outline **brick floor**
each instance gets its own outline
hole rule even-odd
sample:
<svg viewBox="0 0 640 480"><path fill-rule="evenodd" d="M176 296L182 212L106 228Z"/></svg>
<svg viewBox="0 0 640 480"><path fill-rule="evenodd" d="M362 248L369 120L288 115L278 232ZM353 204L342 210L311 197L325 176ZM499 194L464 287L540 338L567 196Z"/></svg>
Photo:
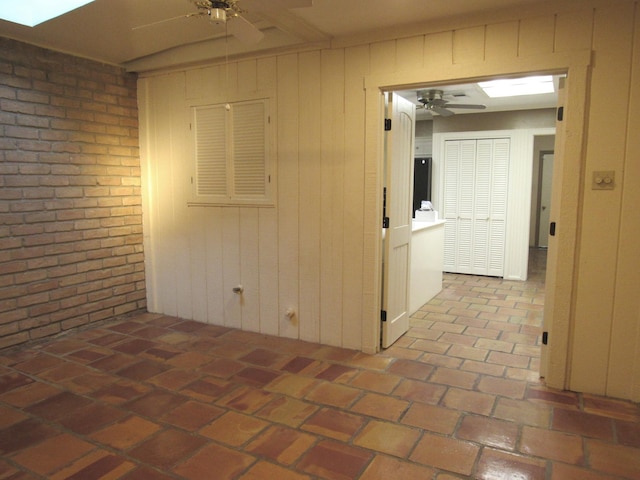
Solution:
<svg viewBox="0 0 640 480"><path fill-rule="evenodd" d="M547 389L538 378L540 327L544 295L542 277L543 258L532 264L532 277L525 283L492 278L445 274L443 291L411 317L411 328L394 346L372 357L359 352L233 330L155 314L142 314L28 347L0 352L0 478L103 479L327 479L331 480L418 479L640 479L640 406L629 402Z"/></svg>

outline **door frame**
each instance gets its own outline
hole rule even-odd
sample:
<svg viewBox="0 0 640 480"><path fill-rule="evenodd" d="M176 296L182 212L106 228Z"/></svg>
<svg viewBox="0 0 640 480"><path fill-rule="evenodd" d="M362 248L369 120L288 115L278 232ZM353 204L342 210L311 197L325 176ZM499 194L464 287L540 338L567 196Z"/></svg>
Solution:
<svg viewBox="0 0 640 480"><path fill-rule="evenodd" d="M545 361L546 382L548 386L563 389L567 387L570 365L569 350L575 304L574 292L577 281L575 273L581 185L582 181L584 140L586 136L586 129L589 70L591 62L591 50L577 52L559 52L520 58L493 60L462 65L444 65L431 69L419 68L400 72L373 74L364 77L365 102L365 204L370 207L365 211L364 252L365 264L363 270L364 284L362 294L363 315L362 322L362 348L367 353L376 353L380 347L381 264L382 260L380 227L382 215L384 110L383 105L383 92L423 87L427 85L469 83L498 77L519 76L535 73L554 73L567 75L563 122L565 135L560 145L556 145L555 157L561 164L554 176L554 198L561 198L557 205L552 205L552 220L559 224L548 256L547 285L552 287L546 292L544 316L552 320L553 330L549 332L550 343Z"/></svg>

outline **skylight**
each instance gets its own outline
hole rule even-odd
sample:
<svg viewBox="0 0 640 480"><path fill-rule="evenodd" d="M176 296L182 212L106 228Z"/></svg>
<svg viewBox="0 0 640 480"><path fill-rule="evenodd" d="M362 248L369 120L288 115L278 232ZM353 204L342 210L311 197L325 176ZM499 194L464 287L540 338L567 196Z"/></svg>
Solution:
<svg viewBox="0 0 640 480"><path fill-rule="evenodd" d="M547 76L536 76L513 79L505 79L483 82L478 84L489 97L493 98L553 93L554 89L553 77L549 75Z"/></svg>
<svg viewBox="0 0 640 480"><path fill-rule="evenodd" d="M0 0L0 19L1 19L31 27L35 26L76 9L94 1L95 0L26 0L14 1Z"/></svg>

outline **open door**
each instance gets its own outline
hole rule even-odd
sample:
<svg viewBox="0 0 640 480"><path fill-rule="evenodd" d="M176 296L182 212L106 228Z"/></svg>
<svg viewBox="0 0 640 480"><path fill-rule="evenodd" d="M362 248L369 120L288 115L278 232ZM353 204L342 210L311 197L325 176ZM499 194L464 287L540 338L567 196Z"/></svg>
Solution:
<svg viewBox="0 0 640 480"><path fill-rule="evenodd" d="M548 342L553 328L553 312L555 308L556 275L556 269L558 254L558 247L556 233L556 221L559 217L560 199L561 192L559 187L562 179L562 154L565 150L564 146L566 139L564 116L564 109L566 101L565 79L561 77L558 88L558 102L556 124L555 148L552 162L548 173L552 178L551 184L550 201L546 226L547 231L543 232L544 225L540 219L540 237L546 235L548 251L545 284L545 298L544 303L541 350L540 377L546 378L550 368L550 355Z"/></svg>
<svg viewBox="0 0 640 480"><path fill-rule="evenodd" d="M387 93L387 119L391 119L391 129L386 131L385 142L385 225L383 247L382 335L382 347L387 348L409 329L409 298L410 246L412 230L412 211L413 160L415 125L415 106L409 101L393 93Z"/></svg>
<svg viewBox="0 0 640 480"><path fill-rule="evenodd" d="M542 155L540 163L540 186L539 190L540 194L539 213L539 226L538 247L548 247L548 242L550 218L551 192L553 173L554 153L546 153Z"/></svg>

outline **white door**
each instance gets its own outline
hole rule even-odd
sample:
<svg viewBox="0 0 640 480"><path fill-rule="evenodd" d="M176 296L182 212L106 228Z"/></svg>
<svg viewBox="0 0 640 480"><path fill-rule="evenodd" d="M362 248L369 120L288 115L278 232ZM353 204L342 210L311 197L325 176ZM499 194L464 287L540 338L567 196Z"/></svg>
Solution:
<svg viewBox="0 0 640 480"><path fill-rule="evenodd" d="M415 116L415 106L407 100L390 92L387 97L387 118L391 119L391 130L386 132L385 164L386 212L388 227L385 231L383 246L383 280L382 303L383 316L382 327L382 347L387 348L409 329L409 298L410 246L412 230L412 186Z"/></svg>
<svg viewBox="0 0 640 480"><path fill-rule="evenodd" d="M542 156L542 162L540 179L540 200L539 223L539 230L538 247L548 247L548 241L550 217L551 195L551 191L553 175L553 170L554 154L546 154Z"/></svg>
<svg viewBox="0 0 640 480"><path fill-rule="evenodd" d="M504 276L504 255L506 239L506 225L508 182L508 168L510 152L510 138L497 139L449 140L445 142L443 214L446 221L445 230L444 271L477 275Z"/></svg>

